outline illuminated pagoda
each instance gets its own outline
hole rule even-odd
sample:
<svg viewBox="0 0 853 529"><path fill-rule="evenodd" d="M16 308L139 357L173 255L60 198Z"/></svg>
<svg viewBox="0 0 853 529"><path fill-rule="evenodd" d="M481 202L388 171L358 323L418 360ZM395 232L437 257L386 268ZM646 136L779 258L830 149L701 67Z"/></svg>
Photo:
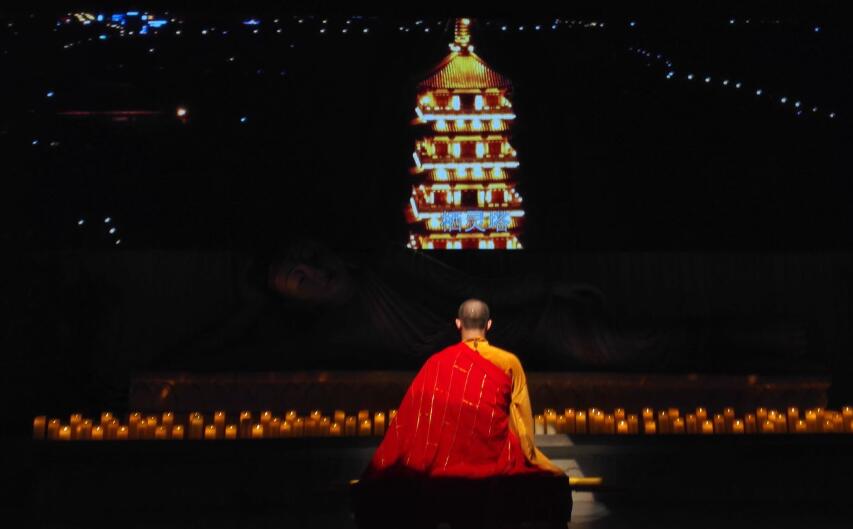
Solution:
<svg viewBox="0 0 853 529"><path fill-rule="evenodd" d="M509 143L509 130L515 115L507 96L511 89L510 81L490 68L474 51L469 34L470 19L464 18L456 20L454 41L450 46L451 52L418 86L415 126L423 127L424 134L416 143L412 173L417 177L405 214L412 228L407 246L413 249L522 249L519 238L524 212L512 177L519 164L515 151Z"/></svg>

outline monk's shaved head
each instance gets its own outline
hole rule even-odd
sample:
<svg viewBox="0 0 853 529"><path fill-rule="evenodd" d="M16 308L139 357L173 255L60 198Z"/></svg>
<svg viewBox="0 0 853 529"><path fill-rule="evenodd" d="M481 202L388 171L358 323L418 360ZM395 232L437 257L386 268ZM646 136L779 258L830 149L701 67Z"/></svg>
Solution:
<svg viewBox="0 0 853 529"><path fill-rule="evenodd" d="M466 330L485 330L490 317L489 306L484 302L477 299L468 299L461 304L458 311L458 318L462 324L462 328Z"/></svg>

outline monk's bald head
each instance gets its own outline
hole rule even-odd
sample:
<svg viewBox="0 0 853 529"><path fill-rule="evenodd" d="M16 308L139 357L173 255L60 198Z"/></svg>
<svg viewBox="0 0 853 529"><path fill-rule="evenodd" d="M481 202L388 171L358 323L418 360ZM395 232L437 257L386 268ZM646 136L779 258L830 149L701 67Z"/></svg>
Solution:
<svg viewBox="0 0 853 529"><path fill-rule="evenodd" d="M467 330L486 330L490 317L489 306L484 302L477 299L468 299L461 304L458 310L458 319L460 320L462 329Z"/></svg>

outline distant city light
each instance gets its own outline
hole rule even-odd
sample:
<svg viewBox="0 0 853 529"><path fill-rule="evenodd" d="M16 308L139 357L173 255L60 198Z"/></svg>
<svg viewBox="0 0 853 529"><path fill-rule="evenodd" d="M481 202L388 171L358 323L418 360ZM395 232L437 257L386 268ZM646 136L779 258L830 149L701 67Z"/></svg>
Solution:
<svg viewBox="0 0 853 529"><path fill-rule="evenodd" d="M243 116L239 118L240 123L246 123L248 118L245 116Z"/></svg>
<svg viewBox="0 0 853 529"><path fill-rule="evenodd" d="M51 98L54 96L54 91L51 90L46 93L46 97Z"/></svg>
<svg viewBox="0 0 853 529"><path fill-rule="evenodd" d="M79 219L77 223L78 226L83 226L85 223L85 219Z"/></svg>
<svg viewBox="0 0 853 529"><path fill-rule="evenodd" d="M112 220L111 217L107 217L104 219L104 223L107 224L109 224L111 221Z"/></svg>
<svg viewBox="0 0 853 529"><path fill-rule="evenodd" d="M102 35L99 35L99 40L107 40L108 36L104 34L100 34Z"/></svg>
<svg viewBox="0 0 853 529"><path fill-rule="evenodd" d="M176 111L176 113L177 117L182 118L187 116L188 112L188 110L184 107L178 107Z"/></svg>
<svg viewBox="0 0 853 529"><path fill-rule="evenodd" d="M115 242L115 245L120 245L121 243L121 239L117 239Z"/></svg>
<svg viewBox="0 0 853 529"><path fill-rule="evenodd" d="M245 25L253 26L261 24L259 23L261 22L257 19L251 18L253 19L248 19L243 22L244 26Z"/></svg>

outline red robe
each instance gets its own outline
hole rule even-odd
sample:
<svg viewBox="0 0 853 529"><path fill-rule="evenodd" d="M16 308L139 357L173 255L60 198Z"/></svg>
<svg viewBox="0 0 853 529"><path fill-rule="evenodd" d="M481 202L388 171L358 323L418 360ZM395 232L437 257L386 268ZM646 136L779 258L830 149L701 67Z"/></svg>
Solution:
<svg viewBox="0 0 853 529"><path fill-rule="evenodd" d="M551 474L527 461L517 437L509 428L509 406L512 388L511 378L499 368L463 343L458 343L430 357L416 376L406 393L396 415L364 474L363 479L409 476L477 478L524 474Z"/></svg>

